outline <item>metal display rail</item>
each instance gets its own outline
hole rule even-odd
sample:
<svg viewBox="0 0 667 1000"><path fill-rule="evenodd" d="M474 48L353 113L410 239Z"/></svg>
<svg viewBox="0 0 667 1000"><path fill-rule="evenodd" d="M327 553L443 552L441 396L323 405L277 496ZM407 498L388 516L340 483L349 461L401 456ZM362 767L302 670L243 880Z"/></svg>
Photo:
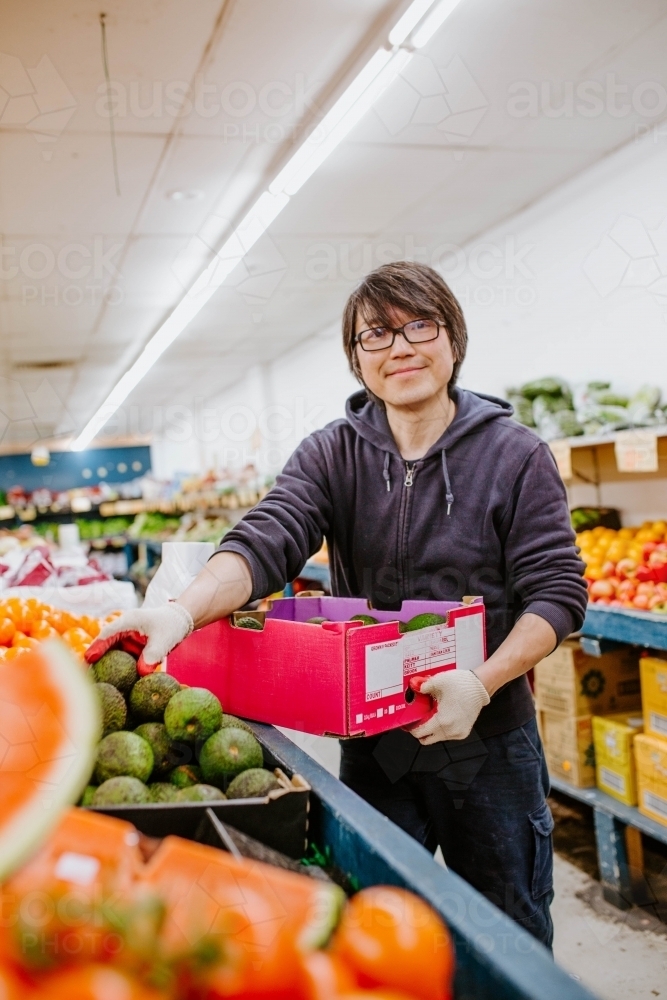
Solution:
<svg viewBox="0 0 667 1000"><path fill-rule="evenodd" d="M412 890L430 903L447 922L455 942L457 967L454 996L459 1000L593 1000L593 995L554 963L546 949L455 874L439 865L424 848L339 781L273 727L252 723L252 727L265 748L268 758L290 773L299 772L312 787L309 837L350 880L361 887L377 884L392 884Z"/></svg>
<svg viewBox="0 0 667 1000"><path fill-rule="evenodd" d="M582 630L582 636L632 644L659 650L667 650L667 615L660 615L648 612L592 606L589 605Z"/></svg>

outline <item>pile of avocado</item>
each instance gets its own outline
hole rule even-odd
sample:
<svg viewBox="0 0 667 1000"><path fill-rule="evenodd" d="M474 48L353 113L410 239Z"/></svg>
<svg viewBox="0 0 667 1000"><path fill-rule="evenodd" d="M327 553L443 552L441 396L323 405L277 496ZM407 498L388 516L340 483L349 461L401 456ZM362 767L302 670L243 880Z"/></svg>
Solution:
<svg viewBox="0 0 667 1000"><path fill-rule="evenodd" d="M436 625L442 624L446 624L446 619L440 615L433 613L423 613L415 616L406 623L399 622L398 626L401 633L409 632ZM360 621L364 626L380 624L378 620L372 616L364 614L358 614L349 619L349 621ZM322 617L315 617L307 619L307 623L314 624L321 624L329 620Z"/></svg>
<svg viewBox="0 0 667 1000"><path fill-rule="evenodd" d="M103 734L98 748L93 783L87 786L80 802L83 806L107 807L122 804L141 804L169 802L202 802L226 799L263 797L280 786L274 774L264 768L262 748L247 724L234 716L224 714L220 701L208 689L182 686L171 675L158 672L139 678L135 659L125 651L111 650L90 668L100 700L103 720Z"/></svg>

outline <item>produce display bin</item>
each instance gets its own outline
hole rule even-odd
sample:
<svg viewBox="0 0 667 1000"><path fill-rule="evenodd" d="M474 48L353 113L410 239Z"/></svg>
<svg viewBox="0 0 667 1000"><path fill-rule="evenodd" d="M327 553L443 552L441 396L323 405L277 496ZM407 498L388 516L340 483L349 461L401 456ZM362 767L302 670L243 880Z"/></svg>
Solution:
<svg viewBox="0 0 667 1000"><path fill-rule="evenodd" d="M594 1000L594 996L555 964L545 948L452 872L439 865L423 847L356 795L273 727L252 723L252 728L263 746L266 766L302 776L309 787L311 808L308 837L350 884L359 888L379 884L397 885L419 894L446 920L454 939L457 967L453 1000ZM99 810L134 823L143 832L155 838L175 834L223 848L231 849L216 819L284 852L285 839L278 829L285 819L275 810L257 808L257 803L194 803L145 807L128 806ZM300 796L288 793L277 799L285 807Z"/></svg>
<svg viewBox="0 0 667 1000"><path fill-rule="evenodd" d="M252 728L263 746L268 767L277 766L287 772L302 775L311 787L310 838L348 878L350 883L363 887L378 884L391 884L411 890L427 901L447 922L455 943L457 966L454 1000L594 1000L593 994L556 965L546 949L455 874L439 865L428 851L340 782L273 727L253 723Z"/></svg>
<svg viewBox="0 0 667 1000"><path fill-rule="evenodd" d="M306 782L296 777L294 788L277 790L261 799L243 799L202 802L164 803L145 805L122 805L111 807L99 807L93 810L130 822L145 836L162 837L171 834L195 840L207 808L211 810L221 821L291 858L298 859L305 855L307 840L310 789Z"/></svg>
<svg viewBox="0 0 667 1000"><path fill-rule="evenodd" d="M241 612L195 631L166 657L166 670L185 685L206 687L219 697L226 712L308 733L344 737L376 734L401 726L415 724L433 710L431 698L413 692L409 683L414 676L425 676L447 669L473 669L485 660L485 616L482 598L471 598L461 602L404 601L399 611L372 610L364 599L328 597L300 597L275 600L268 612ZM440 614L446 622L401 634L398 624L424 613ZM358 614L373 615L380 624L370 625L348 620ZM243 616L256 618L258 629L237 626ZM320 625L307 622L314 616L328 619Z"/></svg>

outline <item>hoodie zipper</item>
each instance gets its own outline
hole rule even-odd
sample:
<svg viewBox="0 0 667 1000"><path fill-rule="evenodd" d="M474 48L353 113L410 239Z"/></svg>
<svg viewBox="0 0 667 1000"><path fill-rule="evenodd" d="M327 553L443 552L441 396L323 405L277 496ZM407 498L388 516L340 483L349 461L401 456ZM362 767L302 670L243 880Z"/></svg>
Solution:
<svg viewBox="0 0 667 1000"><path fill-rule="evenodd" d="M402 491L399 518L399 585L402 593L405 593L408 540L408 531L412 502L412 493L410 489L413 485L418 463L416 461L411 464L405 463L406 471L404 482L405 489Z"/></svg>

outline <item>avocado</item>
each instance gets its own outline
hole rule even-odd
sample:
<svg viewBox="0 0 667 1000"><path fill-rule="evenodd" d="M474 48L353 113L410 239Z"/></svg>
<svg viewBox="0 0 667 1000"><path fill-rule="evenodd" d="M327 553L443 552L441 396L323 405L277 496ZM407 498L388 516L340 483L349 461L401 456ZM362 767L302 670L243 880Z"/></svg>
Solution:
<svg viewBox="0 0 667 1000"><path fill-rule="evenodd" d="M127 708L124 697L118 689L111 684L105 682L101 682L94 685L100 701L102 714L102 737L112 732L124 729L127 717Z"/></svg>
<svg viewBox="0 0 667 1000"><path fill-rule="evenodd" d="M182 689L169 700L164 715L164 722L170 739L192 743L196 741L205 741L219 729L222 721L222 707L218 699L205 688L192 687Z"/></svg>
<svg viewBox="0 0 667 1000"><path fill-rule="evenodd" d="M101 807L125 804L140 804L149 803L151 799L149 791L145 784L136 778L129 776L116 776L105 781L96 789L90 804L95 807Z"/></svg>
<svg viewBox="0 0 667 1000"><path fill-rule="evenodd" d="M282 787L273 773L263 768L250 768L237 775L230 783L227 790L227 799L254 798L264 798L270 791Z"/></svg>
<svg viewBox="0 0 667 1000"><path fill-rule="evenodd" d="M82 807L86 807L91 805L93 797L96 791L98 786L92 785L87 785L84 791L78 804Z"/></svg>
<svg viewBox="0 0 667 1000"><path fill-rule="evenodd" d="M166 774L176 763L171 743L164 724L157 722L147 722L141 724L134 730L135 734L148 742L153 753L154 761L154 773L156 777Z"/></svg>
<svg viewBox="0 0 667 1000"><path fill-rule="evenodd" d="M423 613L415 616L406 623L399 623L399 631L403 633L420 629L436 625L446 624L446 619L440 615L433 613Z"/></svg>
<svg viewBox="0 0 667 1000"><path fill-rule="evenodd" d="M148 785L148 790L150 794L151 801L156 803L171 802L175 801L178 794L178 789L170 783L162 782L156 782Z"/></svg>
<svg viewBox="0 0 667 1000"><path fill-rule="evenodd" d="M200 782L202 777L201 767L193 765L179 765L170 772L169 777L170 783L178 788L183 788L190 787Z"/></svg>
<svg viewBox="0 0 667 1000"><path fill-rule="evenodd" d="M328 619L324 617L319 616L315 616L310 618L306 620L306 623L316 624L320 625L328 621Z"/></svg>
<svg viewBox="0 0 667 1000"><path fill-rule="evenodd" d="M140 736L134 733L124 731L112 733L102 739L98 747L95 774L96 779L101 784L112 778L123 776L129 776L144 782L149 778L154 766L154 757L150 744Z"/></svg>
<svg viewBox="0 0 667 1000"><path fill-rule="evenodd" d="M99 683L109 683L123 693L127 693L137 680L137 673L136 660L129 654L121 650L110 650L101 657L91 668L94 680Z"/></svg>
<svg viewBox="0 0 667 1000"><path fill-rule="evenodd" d="M251 727L244 721L235 716L228 714L223 714L222 722L220 728L223 729L232 727L242 729L254 735Z"/></svg>
<svg viewBox="0 0 667 1000"><path fill-rule="evenodd" d="M176 796L174 801L181 802L202 802L227 799L225 794L218 788L208 784L196 784L176 791Z"/></svg>
<svg viewBox="0 0 667 1000"><path fill-rule="evenodd" d="M363 614L359 614L351 617L348 621L361 621L365 625L370 625L379 624L378 620L371 616Z"/></svg>
<svg viewBox="0 0 667 1000"><path fill-rule="evenodd" d="M156 672L140 678L134 685L130 693L129 701L130 708L134 716L142 721L162 721L165 708L170 700L181 688L180 684L171 676L162 672Z"/></svg>
<svg viewBox="0 0 667 1000"><path fill-rule="evenodd" d="M202 748L199 760L204 779L208 783L217 785L221 784L224 778L235 775L250 768L260 768L263 763L262 748L253 735L245 730L233 727L229 727L218 731L208 739Z"/></svg>
<svg viewBox="0 0 667 1000"><path fill-rule="evenodd" d="M251 616L243 616L235 621L235 626L241 628L257 630L262 630L262 626L261 623Z"/></svg>

